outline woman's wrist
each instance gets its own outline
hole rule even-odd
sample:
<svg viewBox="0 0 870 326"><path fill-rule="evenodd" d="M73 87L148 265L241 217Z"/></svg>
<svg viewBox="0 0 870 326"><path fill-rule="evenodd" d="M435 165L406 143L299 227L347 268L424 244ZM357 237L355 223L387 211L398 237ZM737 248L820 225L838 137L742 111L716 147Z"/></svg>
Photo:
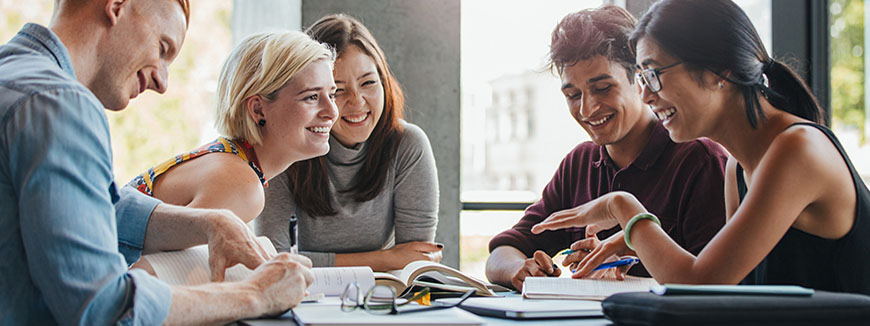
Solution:
<svg viewBox="0 0 870 326"><path fill-rule="evenodd" d="M623 229L631 218L640 213L646 212L646 210L640 202L632 195L626 192L617 192L613 194L608 202L608 210L612 218L615 218Z"/></svg>
<svg viewBox="0 0 870 326"><path fill-rule="evenodd" d="M635 250L633 245L631 241L631 233L635 225L640 222L644 220L648 220L653 222L660 226L661 224L660 220L653 214L647 212L643 212L636 215L629 220L626 225L624 229L624 240L627 247L631 250Z"/></svg>
<svg viewBox="0 0 870 326"><path fill-rule="evenodd" d="M608 251L613 253L619 256L634 255L633 251L627 247L625 243L624 236L624 231L620 230L609 237L603 241L603 246L605 246Z"/></svg>
<svg viewBox="0 0 870 326"><path fill-rule="evenodd" d="M382 249L373 251L350 253L336 253L335 255L334 266L338 267L343 266L369 266L375 271L386 271L396 269L394 268L390 269L390 256L389 249Z"/></svg>
<svg viewBox="0 0 870 326"><path fill-rule="evenodd" d="M393 270L391 260L392 256L390 252L392 248L386 249L378 250L371 252L373 256L372 263L372 268L376 271L380 270L381 271Z"/></svg>

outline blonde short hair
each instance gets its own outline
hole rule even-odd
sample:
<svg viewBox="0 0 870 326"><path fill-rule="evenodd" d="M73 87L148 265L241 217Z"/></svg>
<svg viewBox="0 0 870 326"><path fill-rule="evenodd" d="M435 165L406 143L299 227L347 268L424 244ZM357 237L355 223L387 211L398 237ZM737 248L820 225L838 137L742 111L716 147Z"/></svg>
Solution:
<svg viewBox="0 0 870 326"><path fill-rule="evenodd" d="M215 128L221 135L233 139L244 139L253 144L262 144L262 137L256 121L248 114L246 101L252 96L259 95L267 101L274 100L278 91L295 75L313 62L320 60L334 61L335 57L334 51L303 33L294 31L256 33L248 36L233 50L223 65L218 84Z"/></svg>

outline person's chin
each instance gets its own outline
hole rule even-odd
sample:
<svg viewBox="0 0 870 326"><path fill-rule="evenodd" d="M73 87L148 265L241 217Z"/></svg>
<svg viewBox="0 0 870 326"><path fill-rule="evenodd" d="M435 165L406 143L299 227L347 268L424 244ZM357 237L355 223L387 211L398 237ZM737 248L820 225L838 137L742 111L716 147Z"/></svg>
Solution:
<svg viewBox="0 0 870 326"><path fill-rule="evenodd" d="M666 130L667 130L672 141L679 143L687 142L695 139L697 137L692 137L688 136L688 133L683 130L678 129L673 126L665 126Z"/></svg>
<svg viewBox="0 0 870 326"><path fill-rule="evenodd" d="M328 143L325 144L319 149L314 157L326 155L329 152L330 148L330 147Z"/></svg>
<svg viewBox="0 0 870 326"><path fill-rule="evenodd" d="M602 146L609 145L613 143L613 141L611 137L607 136L608 137L592 137L591 141L595 144L599 146Z"/></svg>
<svg viewBox="0 0 870 326"><path fill-rule="evenodd" d="M345 139L349 141L350 143L355 145L364 142L368 140L368 136L370 136L370 132L367 134L361 130L356 130L355 132L351 132Z"/></svg>
<svg viewBox="0 0 870 326"><path fill-rule="evenodd" d="M611 144L617 138L616 133L611 130L603 130L593 131L587 130L587 132L590 137L591 141L597 145L602 146Z"/></svg>
<svg viewBox="0 0 870 326"><path fill-rule="evenodd" d="M309 159L318 157L326 155L329 151L330 147L328 143L323 143L313 147L308 153L307 157L304 159Z"/></svg>
<svg viewBox="0 0 870 326"><path fill-rule="evenodd" d="M115 112L123 110L129 105L130 100L128 99L122 99L124 98L114 101L108 101L103 103L105 109L112 111L116 111Z"/></svg>
<svg viewBox="0 0 870 326"><path fill-rule="evenodd" d="M349 138L353 140L354 143L359 143L367 141L371 135L373 131L373 126L362 126L351 130L350 136Z"/></svg>

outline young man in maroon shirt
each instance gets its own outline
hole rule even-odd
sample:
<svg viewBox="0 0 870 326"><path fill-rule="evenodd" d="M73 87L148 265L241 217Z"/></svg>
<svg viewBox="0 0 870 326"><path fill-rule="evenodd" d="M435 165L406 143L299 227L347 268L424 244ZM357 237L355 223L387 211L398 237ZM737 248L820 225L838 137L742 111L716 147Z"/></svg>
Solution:
<svg viewBox="0 0 870 326"><path fill-rule="evenodd" d="M568 14L553 31L550 52L550 67L559 73L562 81L562 90L572 115L593 140L579 144L564 158L555 174L543 191L542 198L527 209L524 216L514 227L495 236L489 244L491 253L486 266L486 276L493 282L519 289L527 276L557 276L561 274L551 257L563 249L569 248L575 251L566 256L562 264L573 269L580 263L598 263L633 254L625 245L620 227L600 232L596 235L587 235L584 228L567 229L534 235L530 231L531 227L557 211L563 214L581 214L576 207L611 191L622 190L634 194L651 212L660 217L663 229L687 251L697 254L724 224L724 168L728 155L719 145L706 139L677 144L670 140L668 133L649 109L642 102L639 83L635 80L635 57L628 45L628 38L637 21L624 9L612 5ZM603 270L589 276L595 277L608 276L622 278L626 268ZM641 264L627 270L630 275L649 276Z"/></svg>

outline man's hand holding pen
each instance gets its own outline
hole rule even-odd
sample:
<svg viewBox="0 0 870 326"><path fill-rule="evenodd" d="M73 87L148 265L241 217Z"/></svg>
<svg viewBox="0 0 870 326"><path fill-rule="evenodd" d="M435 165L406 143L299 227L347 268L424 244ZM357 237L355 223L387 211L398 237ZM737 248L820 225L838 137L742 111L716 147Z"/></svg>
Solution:
<svg viewBox="0 0 870 326"><path fill-rule="evenodd" d="M556 263L560 263L573 273L572 277L577 278L583 277L594 278L613 278L623 280L625 274L630 267L638 262L637 258L620 259L620 256L633 254L624 244L622 232L619 232L604 241L599 240L595 234L587 234L586 238L576 241L568 248L559 252L552 257L542 250L535 251L531 258L526 258L520 266L516 269L510 280L511 287L518 290L522 289L523 283L527 277L559 277L564 273Z"/></svg>
<svg viewBox="0 0 870 326"><path fill-rule="evenodd" d="M544 251L539 250L534 253L532 257L525 260L522 267L511 277L511 285L517 290L521 290L525 278L531 276L548 276L557 277L561 275L561 269L555 264L550 256Z"/></svg>

